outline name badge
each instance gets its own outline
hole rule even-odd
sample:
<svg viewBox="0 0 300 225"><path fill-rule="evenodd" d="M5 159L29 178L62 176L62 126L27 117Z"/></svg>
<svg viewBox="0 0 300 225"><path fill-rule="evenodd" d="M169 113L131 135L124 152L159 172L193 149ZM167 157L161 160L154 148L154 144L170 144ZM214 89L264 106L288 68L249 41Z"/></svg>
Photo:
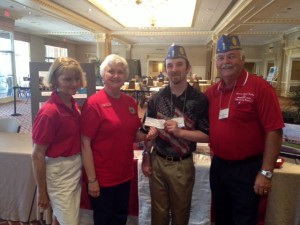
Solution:
<svg viewBox="0 0 300 225"><path fill-rule="evenodd" d="M219 119L222 120L220 119L224 119L228 118L229 114L229 108L225 108L227 109L223 109L219 111Z"/></svg>

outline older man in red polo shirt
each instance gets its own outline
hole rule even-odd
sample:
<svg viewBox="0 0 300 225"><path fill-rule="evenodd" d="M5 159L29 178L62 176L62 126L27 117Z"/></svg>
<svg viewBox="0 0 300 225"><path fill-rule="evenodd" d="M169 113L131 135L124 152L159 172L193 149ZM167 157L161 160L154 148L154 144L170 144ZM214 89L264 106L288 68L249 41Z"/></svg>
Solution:
<svg viewBox="0 0 300 225"><path fill-rule="evenodd" d="M213 156L210 173L210 181L214 206L215 221L217 225L254 225L258 223L258 215L259 201L261 196L266 196L272 187L272 175L275 163L279 153L282 140L282 130L284 124L277 96L271 85L259 77L246 71L244 68L245 56L237 36L228 36L222 35L218 41L216 56L216 67L222 79L217 83L207 90L206 94L209 98L210 136L210 144Z"/></svg>

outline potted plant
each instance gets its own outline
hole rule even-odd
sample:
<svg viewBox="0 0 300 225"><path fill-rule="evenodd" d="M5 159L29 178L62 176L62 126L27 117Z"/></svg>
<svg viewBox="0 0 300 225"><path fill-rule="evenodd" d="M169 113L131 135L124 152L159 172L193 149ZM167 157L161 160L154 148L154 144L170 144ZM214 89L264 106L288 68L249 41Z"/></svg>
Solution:
<svg viewBox="0 0 300 225"><path fill-rule="evenodd" d="M291 93L290 101L288 109L284 110L282 113L284 120L285 123L298 124L300 124L300 86L298 89L298 87L289 93Z"/></svg>
<svg viewBox="0 0 300 225"><path fill-rule="evenodd" d="M295 121L295 123L300 124L300 87L296 89L291 93L293 93L293 97L292 98L297 109L296 109L294 117Z"/></svg>

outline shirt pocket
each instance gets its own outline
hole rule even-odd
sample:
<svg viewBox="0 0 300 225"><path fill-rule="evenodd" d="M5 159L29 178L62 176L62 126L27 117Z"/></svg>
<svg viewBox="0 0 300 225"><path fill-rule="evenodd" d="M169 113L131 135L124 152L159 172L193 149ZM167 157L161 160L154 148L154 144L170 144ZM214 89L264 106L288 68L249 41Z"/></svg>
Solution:
<svg viewBox="0 0 300 225"><path fill-rule="evenodd" d="M246 122L257 118L256 113L253 102L243 101L235 101L234 104L234 111L233 115L234 119L242 120Z"/></svg>

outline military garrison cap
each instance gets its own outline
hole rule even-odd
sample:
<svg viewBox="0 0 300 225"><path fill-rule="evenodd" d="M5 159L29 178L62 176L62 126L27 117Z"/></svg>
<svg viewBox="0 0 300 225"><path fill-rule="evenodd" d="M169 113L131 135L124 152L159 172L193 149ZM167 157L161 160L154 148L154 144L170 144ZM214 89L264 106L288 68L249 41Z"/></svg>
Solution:
<svg viewBox="0 0 300 225"><path fill-rule="evenodd" d="M222 35L218 40L217 44L217 48L216 53L224 53L233 50L238 50L242 49L240 45L240 42L238 37L236 36L230 36Z"/></svg>
<svg viewBox="0 0 300 225"><path fill-rule="evenodd" d="M183 58L187 59L187 57L184 47L177 45L173 44L169 47L168 52L166 56L166 59L173 58Z"/></svg>

